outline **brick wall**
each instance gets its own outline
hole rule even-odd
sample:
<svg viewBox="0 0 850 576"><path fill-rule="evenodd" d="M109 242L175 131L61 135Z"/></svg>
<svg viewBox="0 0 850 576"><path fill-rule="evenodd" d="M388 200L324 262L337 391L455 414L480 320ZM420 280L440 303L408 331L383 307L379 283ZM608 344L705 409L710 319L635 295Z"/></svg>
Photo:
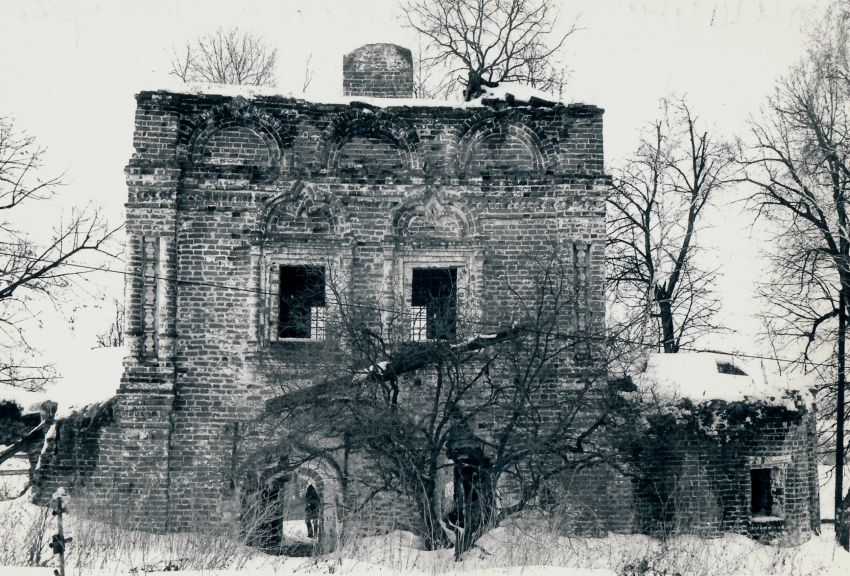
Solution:
<svg viewBox="0 0 850 576"><path fill-rule="evenodd" d="M295 387L313 383L321 376L310 364L322 355L319 344L271 342L269 324L274 322L271 271L280 261L330 261L337 268L352 298L388 308L404 298L401 285L410 266L429 261L458 263L470 289L460 307L480 320L509 321L506 292L531 290L523 258L558 241L570 262L579 249L589 292L582 306L583 330L600 329L604 320L601 295L606 175L602 173L601 110L590 106L493 110L485 108L396 107L373 111L278 98L241 98L161 93L139 94L134 156L128 167L128 281L128 330L132 343L109 446L124 452L103 466L102 476L123 484L125 491L142 491L132 477L150 479L144 488L145 516L153 529L186 529L202 520L232 517L243 471L242 460L262 439L241 438L233 426L254 421L265 400L276 393L263 368L274 363L276 377ZM411 515L378 499L369 508L376 525L387 527ZM141 410L145 398L159 398L156 410Z"/></svg>

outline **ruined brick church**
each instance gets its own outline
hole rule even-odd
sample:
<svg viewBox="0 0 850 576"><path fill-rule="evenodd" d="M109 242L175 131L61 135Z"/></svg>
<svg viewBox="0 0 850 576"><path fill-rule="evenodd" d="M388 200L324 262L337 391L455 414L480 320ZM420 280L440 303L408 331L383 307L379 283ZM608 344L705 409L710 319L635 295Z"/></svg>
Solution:
<svg viewBox="0 0 850 576"><path fill-rule="evenodd" d="M59 422L37 473L42 495L59 483L95 501L103 514L119 514L138 528L156 531L191 529L199 519L238 519L256 438L251 424L278 398L320 384L328 377L316 369L315 351L327 344L340 300L374 302L376 329L391 342L415 343L464 337L462 326L510 326L515 312L507 303L527 286L533 251L557 247L568 262L571 282L581 288L564 323L590 340L604 333L605 194L610 181L603 168L602 110L594 106L509 98L461 106L413 100L413 70L410 51L391 45L372 43L345 56L342 103L317 103L275 96L248 97L154 91L138 93L133 154L127 167L127 327L130 349L116 397L72 425ZM731 530L757 535L764 524L776 531L806 535L817 526L816 483L812 489L812 425L808 414L795 418L764 413L765 433L750 434L737 446L685 443L678 457L682 481L707 488L699 499L681 496L677 505L708 532ZM641 530L641 492L628 477L603 467L580 472L563 481L563 493L583 507L581 525L599 532ZM339 477L340 464L308 463L286 469L285 480L310 498L326 531L339 521L348 498L364 498L353 479ZM577 345L558 365L557 384L565 390L575 389L581 374L594 373L601 387L606 386L604 356ZM377 496L370 520L376 530L411 526L402 500Z"/></svg>

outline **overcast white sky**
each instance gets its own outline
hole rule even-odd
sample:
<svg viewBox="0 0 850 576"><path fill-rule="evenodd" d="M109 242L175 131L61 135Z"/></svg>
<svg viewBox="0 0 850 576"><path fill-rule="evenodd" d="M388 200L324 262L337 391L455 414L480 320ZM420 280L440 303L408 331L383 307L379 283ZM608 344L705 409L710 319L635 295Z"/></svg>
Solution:
<svg viewBox="0 0 850 576"><path fill-rule="evenodd" d="M221 26L235 25L259 34L279 50L279 91L299 95L307 58L311 55L315 76L307 96L341 96L342 55L369 42L393 42L414 48L414 37L401 26L397 0L278 0L232 1L2 0L0 4L0 115L10 115L49 149L48 159L52 172L65 172L69 185L61 191L66 206L94 203L115 223L121 223L126 193L123 170L131 154L135 92L172 83L167 77L171 47ZM825 0L578 0L560 2L562 21L578 20L582 30L569 39L567 57L572 73L565 100L595 104L605 108L606 163L610 166L635 148L639 128L656 116L658 99L670 93L686 93L693 110L727 136L744 132L747 115L756 112L778 76L801 55L804 27L827 6ZM746 218L734 204L712 215L713 230L705 234L725 275L718 288L724 303L723 318L736 334L703 342L709 346L753 352L757 324L748 317L755 304L748 298L760 270L756 257L761 243L749 237ZM43 313L45 328L33 340L44 347L47 359L66 364L82 349L90 348L110 318L84 301L72 329L51 310ZM122 278L116 275L102 285L109 294L122 298ZM52 223L29 215L19 226L42 230Z"/></svg>

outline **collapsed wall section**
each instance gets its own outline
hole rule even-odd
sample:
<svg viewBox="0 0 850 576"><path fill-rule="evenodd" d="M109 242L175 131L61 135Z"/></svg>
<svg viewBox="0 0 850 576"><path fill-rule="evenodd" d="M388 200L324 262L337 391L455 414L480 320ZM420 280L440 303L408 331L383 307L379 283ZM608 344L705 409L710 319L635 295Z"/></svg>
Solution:
<svg viewBox="0 0 850 576"><path fill-rule="evenodd" d="M726 532L736 532L761 540L796 544L806 540L819 529L818 487L812 481L816 474L814 417L801 403L791 408L756 402L751 403L714 401L700 406L684 402L661 411L647 419L648 426L629 442L624 458L631 466L637 529L645 533L691 533L713 536Z"/></svg>

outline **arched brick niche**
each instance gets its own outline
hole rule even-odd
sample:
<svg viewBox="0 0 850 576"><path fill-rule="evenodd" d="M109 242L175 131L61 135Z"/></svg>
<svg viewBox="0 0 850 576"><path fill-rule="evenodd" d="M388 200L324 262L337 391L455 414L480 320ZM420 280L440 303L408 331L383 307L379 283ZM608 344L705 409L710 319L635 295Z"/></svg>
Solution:
<svg viewBox="0 0 850 576"><path fill-rule="evenodd" d="M259 219L260 225L251 248L249 284L258 290L250 305L248 326L251 339L261 348L272 342L316 342L325 340L325 326L331 324L337 316L338 308L332 295L336 292L347 294L350 286L352 259L350 225L345 209L327 187L299 181L286 193L276 196L265 204ZM286 286L296 292L284 292L310 308L309 315L288 316L279 297ZM284 284L284 277L301 279L294 284ZM288 357L288 362L303 362L306 357ZM279 349L276 353L287 354L286 350Z"/></svg>
<svg viewBox="0 0 850 576"><path fill-rule="evenodd" d="M204 140L200 149L195 151L195 162L221 165L252 166L270 165L276 161L274 148L270 148L262 133L254 127L231 123L231 125L224 125L219 127Z"/></svg>
<svg viewBox="0 0 850 576"><path fill-rule="evenodd" d="M478 233L479 228L475 214L463 200L464 190L448 191L436 186L423 186L392 210L384 239L383 286L381 304L382 314L381 318L385 331L399 341L423 341L444 328L454 337L461 338L468 336L480 319L481 301L483 290L483 273L484 251ZM418 302L417 294L428 279L443 278L437 282L449 282L453 285L450 289L453 313L440 319L433 315L429 304Z"/></svg>
<svg viewBox="0 0 850 576"><path fill-rule="evenodd" d="M218 176L247 175L256 180L268 180L276 178L282 169L292 163L287 150L291 147L291 138L278 119L237 97L225 104L213 107L187 120L181 127L178 155L191 172L208 173Z"/></svg>
<svg viewBox="0 0 850 576"><path fill-rule="evenodd" d="M458 241L468 239L476 235L477 227L474 216L465 203L448 197L429 187L424 192L412 196L396 208L392 214L391 238L397 238L404 241L413 240L439 240Z"/></svg>
<svg viewBox="0 0 850 576"><path fill-rule="evenodd" d="M271 240L281 236L296 235L320 235L343 236L349 232L349 222L344 208L333 194L326 187L300 181L295 183L289 191L270 200L264 207L261 220L260 238Z"/></svg>
<svg viewBox="0 0 850 576"><path fill-rule="evenodd" d="M550 167L553 153L540 136L519 118L489 116L470 124L459 139L455 164L455 171L461 177L479 177L491 174L507 175L512 174L528 176L543 175Z"/></svg>
<svg viewBox="0 0 850 576"><path fill-rule="evenodd" d="M326 134L322 160L323 167L331 174L360 174L400 178L406 176L413 170L418 170L421 164L419 157L419 137L415 130L398 125L388 118L375 113L353 113L340 115L332 124Z"/></svg>

